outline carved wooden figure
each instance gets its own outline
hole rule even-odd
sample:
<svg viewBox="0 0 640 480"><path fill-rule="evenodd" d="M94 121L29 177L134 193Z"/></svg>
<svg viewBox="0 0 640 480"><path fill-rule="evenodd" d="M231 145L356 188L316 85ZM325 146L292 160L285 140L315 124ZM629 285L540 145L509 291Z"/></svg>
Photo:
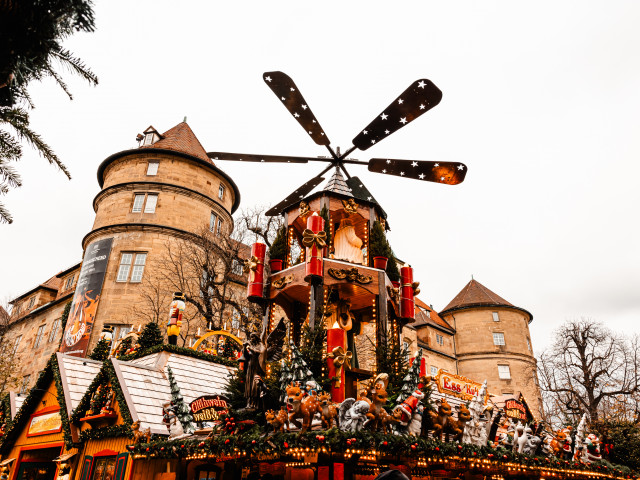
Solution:
<svg viewBox="0 0 640 480"><path fill-rule="evenodd" d="M287 403L290 408L289 421L301 429L301 434L310 428L312 419L316 413L322 414L321 406L318 398L314 390L309 396L299 385L291 385L285 389L287 393ZM298 420L302 418L302 423Z"/></svg>
<svg viewBox="0 0 640 480"><path fill-rule="evenodd" d="M288 430L289 428L289 419L288 414L284 405L277 414L274 410L268 410L265 414L266 421L274 427L274 433L279 432L285 432L285 424Z"/></svg>
<svg viewBox="0 0 640 480"><path fill-rule="evenodd" d="M446 426L452 415L452 408L450 404L449 405L445 398L437 401L438 408L437 413L433 411L429 411L433 427L433 435L435 439L440 440L442 439L442 435L445 431Z"/></svg>
<svg viewBox="0 0 640 480"><path fill-rule="evenodd" d="M335 404L332 400L332 396L329 392L325 392L318 395L318 399L320 403L321 408L322 422L323 428L328 429L333 427L334 419L337 426L338 420L338 413L339 405Z"/></svg>

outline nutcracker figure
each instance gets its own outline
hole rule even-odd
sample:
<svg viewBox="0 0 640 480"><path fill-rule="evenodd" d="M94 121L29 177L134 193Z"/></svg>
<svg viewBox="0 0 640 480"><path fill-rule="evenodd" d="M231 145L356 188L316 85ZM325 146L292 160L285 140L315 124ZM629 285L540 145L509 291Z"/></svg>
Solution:
<svg viewBox="0 0 640 480"><path fill-rule="evenodd" d="M172 345L177 345L177 339L180 332L180 328L182 324L182 316L185 308L184 295L180 292L174 292L173 299L170 308L170 315L167 327L168 342Z"/></svg>

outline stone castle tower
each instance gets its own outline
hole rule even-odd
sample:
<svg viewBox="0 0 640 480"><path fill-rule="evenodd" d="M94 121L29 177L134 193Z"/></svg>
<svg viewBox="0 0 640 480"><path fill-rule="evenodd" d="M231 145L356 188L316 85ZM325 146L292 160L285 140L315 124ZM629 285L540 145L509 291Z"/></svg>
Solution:
<svg viewBox="0 0 640 480"><path fill-rule="evenodd" d="M132 325L132 305L140 301L140 286L143 278L152 274L153 260L162 254L168 242L200 231L207 226L214 232L233 227L231 214L238 208L240 200L239 191L233 180L213 163L187 123L183 121L163 134L150 127L139 137L140 147L112 154L99 165L97 177L101 190L94 199L93 204L96 215L93 228L82 240L83 250L101 239L113 238L103 283L101 299L97 306L96 319L87 351L92 351L104 324L117 325Z"/></svg>
<svg viewBox="0 0 640 480"><path fill-rule="evenodd" d="M533 353L529 325L534 317L525 309L513 305L476 281L472 279L449 304L439 313L456 331L455 338L456 352L459 374L478 381L487 380L489 392L496 395L515 395L522 394L534 414L540 416L542 401L536 375L536 360Z"/></svg>

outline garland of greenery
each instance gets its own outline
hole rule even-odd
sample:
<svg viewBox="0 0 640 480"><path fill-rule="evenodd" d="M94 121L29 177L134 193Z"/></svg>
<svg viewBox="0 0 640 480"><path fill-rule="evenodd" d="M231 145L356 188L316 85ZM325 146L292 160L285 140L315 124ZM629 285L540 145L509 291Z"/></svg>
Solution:
<svg viewBox="0 0 640 480"><path fill-rule="evenodd" d="M0 400L0 407L4 417L5 430L9 427L12 421L11 417L11 413L10 394L4 394Z"/></svg>
<svg viewBox="0 0 640 480"><path fill-rule="evenodd" d="M56 355L54 352L50 361L53 376L55 381L57 394L57 398L60 409L60 414L64 439L66 448L69 449L74 446L70 425L62 381Z"/></svg>
<svg viewBox="0 0 640 480"><path fill-rule="evenodd" d="M99 428L81 431L79 438L81 444L90 439L97 440L106 438L121 437L134 437L130 425L122 424L121 425L103 426Z"/></svg>
<svg viewBox="0 0 640 480"><path fill-rule="evenodd" d="M195 350L188 348L175 345L163 344L160 345L156 345L146 349L140 349L130 354L118 357L119 360L124 361L128 361L140 358L152 354L164 351L203 360L214 363L231 367L237 367L238 363L237 360L226 358L222 356L218 356Z"/></svg>
<svg viewBox="0 0 640 480"><path fill-rule="evenodd" d="M436 461L476 462L478 460L488 460L496 468L505 468L510 463L516 463L522 466L548 468L563 470L586 470L608 474L617 477L638 478L628 467L601 462L588 464L545 457L531 457L502 448L495 449L467 444L447 443L419 437L386 434L368 431L352 432L341 431L334 427L330 430L301 433L277 433L272 436L265 436L261 429L255 428L245 433L226 435L219 435L205 441L201 439L189 440L184 439L157 441L129 446L129 450L136 454L164 458L184 457L204 454L214 456L237 456L244 451L247 459L257 455L292 456L298 451L312 451L324 448L331 452L342 453L349 451L362 454L374 449L384 456L407 458L427 457Z"/></svg>

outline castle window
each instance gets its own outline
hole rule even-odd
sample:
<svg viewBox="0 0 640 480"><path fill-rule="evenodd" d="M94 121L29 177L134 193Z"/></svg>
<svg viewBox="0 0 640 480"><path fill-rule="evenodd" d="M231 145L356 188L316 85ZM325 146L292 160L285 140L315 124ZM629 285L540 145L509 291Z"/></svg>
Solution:
<svg viewBox="0 0 640 480"><path fill-rule="evenodd" d="M15 355L16 352L21 340L22 336L23 335L20 335L15 339L12 352L12 355Z"/></svg>
<svg viewBox="0 0 640 480"><path fill-rule="evenodd" d="M138 213L142 212L144 206L144 213L155 213L158 197L158 193L143 194L139 193L135 194L132 209L132 213Z"/></svg>
<svg viewBox="0 0 640 480"><path fill-rule="evenodd" d="M19 392L20 394L24 394L27 392L30 378L30 375L25 375L23 378L22 384Z"/></svg>
<svg viewBox="0 0 640 480"><path fill-rule="evenodd" d="M499 322L500 321L499 317L498 312L492 312L493 321L495 322Z"/></svg>
<svg viewBox="0 0 640 480"><path fill-rule="evenodd" d="M144 203L145 195L143 194L136 194L134 197L134 201L132 209L133 214L134 213L138 213L142 211L142 208Z"/></svg>
<svg viewBox="0 0 640 480"><path fill-rule="evenodd" d="M54 321L51 332L50 333L48 341L50 343L56 340L57 333L60 327L61 321L60 317Z"/></svg>
<svg viewBox="0 0 640 480"><path fill-rule="evenodd" d="M217 215L213 212L211 212L210 219L210 225L209 227L210 231L215 233L215 230L217 222Z"/></svg>
<svg viewBox="0 0 640 480"><path fill-rule="evenodd" d="M429 318L431 318L431 315L429 310L426 310L426 316Z"/></svg>
<svg viewBox="0 0 640 480"><path fill-rule="evenodd" d="M132 283L137 283L141 282L146 262L147 253L122 253L121 260L116 280L118 282L127 282L132 264L133 262L133 268L130 281Z"/></svg>
<svg viewBox="0 0 640 480"><path fill-rule="evenodd" d="M493 339L494 345L503 346L505 345L504 333L494 332L493 335Z"/></svg>
<svg viewBox="0 0 640 480"><path fill-rule="evenodd" d="M530 344L530 340L528 337L526 338L528 350L531 352L532 351L531 342Z"/></svg>
<svg viewBox="0 0 640 480"><path fill-rule="evenodd" d="M45 325L40 325L37 331L36 336L34 343L34 347L32 348L37 348L40 344L42 339L45 327Z"/></svg>
<svg viewBox="0 0 640 480"><path fill-rule="evenodd" d="M499 378L507 380L507 379L511 379L510 370L510 369L509 365L498 365L498 368Z"/></svg>
<svg viewBox="0 0 640 480"><path fill-rule="evenodd" d="M155 161L151 161L147 163L149 164L148 165L146 174L150 176L154 176L157 175L159 164L159 162Z"/></svg>
<svg viewBox="0 0 640 480"><path fill-rule="evenodd" d="M220 184L219 189L218 195L219 199L223 199L225 191L225 188L223 184Z"/></svg>
<svg viewBox="0 0 640 480"><path fill-rule="evenodd" d="M144 139L143 145L150 145L154 143L155 137L154 133L146 133Z"/></svg>
<svg viewBox="0 0 640 480"><path fill-rule="evenodd" d="M444 344L444 340L442 335L438 334L436 334L436 341L439 345L443 346Z"/></svg>
<svg viewBox="0 0 640 480"><path fill-rule="evenodd" d="M72 287L75 276L73 275L72 275L68 277L65 282L64 290L67 290L71 288Z"/></svg>
<svg viewBox="0 0 640 480"><path fill-rule="evenodd" d="M436 376L438 372L438 368L435 366L431 366L430 369L430 375L432 376Z"/></svg>
<svg viewBox="0 0 640 480"><path fill-rule="evenodd" d="M35 295L31 297L27 308L29 309L30 308L34 305L36 297L35 296Z"/></svg>
<svg viewBox="0 0 640 480"><path fill-rule="evenodd" d="M155 213L158 198L158 194L149 194L148 196L147 194L147 199L144 210L144 213Z"/></svg>
<svg viewBox="0 0 640 480"><path fill-rule="evenodd" d="M222 229L222 219L220 218L218 218L217 223L217 229L216 233L219 234L221 233Z"/></svg>

